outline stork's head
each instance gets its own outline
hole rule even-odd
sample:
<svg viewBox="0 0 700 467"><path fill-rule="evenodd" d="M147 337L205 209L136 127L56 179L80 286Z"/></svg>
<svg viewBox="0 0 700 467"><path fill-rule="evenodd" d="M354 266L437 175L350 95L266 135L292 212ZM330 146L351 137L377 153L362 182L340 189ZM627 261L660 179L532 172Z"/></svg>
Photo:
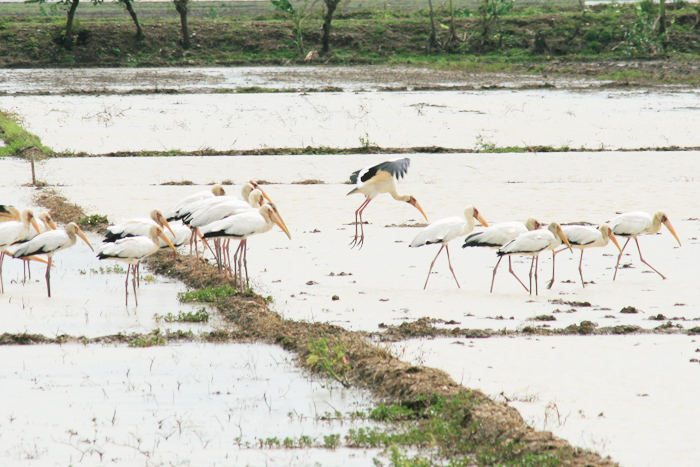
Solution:
<svg viewBox="0 0 700 467"><path fill-rule="evenodd" d="M564 244L569 248L572 253L573 251L571 245L563 231L560 225L556 221L549 224L548 228L555 236L559 237Z"/></svg>
<svg viewBox="0 0 700 467"><path fill-rule="evenodd" d="M541 228L542 226L539 221L532 217L531 217L526 220L525 225L528 231L537 230Z"/></svg>
<svg viewBox="0 0 700 467"><path fill-rule="evenodd" d="M417 201L413 196L409 196L409 200L407 202L414 207L419 210L426 220L428 222L429 222L427 216Z"/></svg>
<svg viewBox="0 0 700 467"><path fill-rule="evenodd" d="M482 216L476 207L472 207L473 214L472 214L475 219L481 223L484 227L488 227L488 224Z"/></svg>
<svg viewBox="0 0 700 467"><path fill-rule="evenodd" d="M225 194L225 192L223 188L220 184L215 184L212 188L212 193L216 196L224 196Z"/></svg>
<svg viewBox="0 0 700 467"><path fill-rule="evenodd" d="M622 251L622 250L618 242L617 241L615 236L612 230L608 224L602 224L599 228L600 231L604 237L606 237L613 242L618 249L621 255Z"/></svg>
<svg viewBox="0 0 700 467"><path fill-rule="evenodd" d="M94 249L85 235L82 229L74 222L70 222L70 223L66 225L65 229L67 232L71 232L79 237L89 246L92 251L94 251Z"/></svg>
<svg viewBox="0 0 700 467"><path fill-rule="evenodd" d="M167 220L163 214L160 210L154 209L156 210L151 211L150 216L160 227L168 229L175 238L175 235Z"/></svg>
<svg viewBox="0 0 700 467"><path fill-rule="evenodd" d="M664 224L679 243L679 246L681 246L681 242L674 229L669 219L665 213L660 211L655 214L654 219L654 223L658 222Z"/></svg>

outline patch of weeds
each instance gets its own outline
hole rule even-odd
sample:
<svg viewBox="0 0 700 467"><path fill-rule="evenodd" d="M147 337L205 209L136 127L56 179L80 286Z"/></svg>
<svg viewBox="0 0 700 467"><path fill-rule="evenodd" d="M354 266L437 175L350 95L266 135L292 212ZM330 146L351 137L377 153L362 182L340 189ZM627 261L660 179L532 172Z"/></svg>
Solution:
<svg viewBox="0 0 700 467"><path fill-rule="evenodd" d="M194 182L193 182L189 180L183 180L179 181L174 181L164 182L159 185L163 186L187 186L194 185Z"/></svg>
<svg viewBox="0 0 700 467"><path fill-rule="evenodd" d="M557 318L551 315L538 315L533 317L529 318L529 320L536 321L555 321L556 319Z"/></svg>
<svg viewBox="0 0 700 467"><path fill-rule="evenodd" d="M187 303L195 302L200 303L213 303L220 299L237 295L242 295L253 294L252 290L249 289L243 292L230 285L225 285L218 287L209 287L202 289L178 293L178 299L180 302Z"/></svg>
<svg viewBox="0 0 700 467"><path fill-rule="evenodd" d="M129 342L128 345L130 347L143 347L162 346L166 345L166 341L164 337L160 334L160 330L156 329L150 334L146 335L137 337Z"/></svg>
<svg viewBox="0 0 700 467"><path fill-rule="evenodd" d="M628 307L623 307L620 311L620 313L627 314L635 314L639 312L639 310L632 306L626 306Z"/></svg>
<svg viewBox="0 0 700 467"><path fill-rule="evenodd" d="M110 266L106 267L100 266L99 269L90 268L90 272L94 274L125 274L127 270L118 264L113 265L115 266ZM84 274L83 270L81 270L81 274Z"/></svg>
<svg viewBox="0 0 700 467"><path fill-rule="evenodd" d="M174 322L205 323L207 323L209 319L209 314L204 307L194 312L185 312L181 311L176 315L170 313L163 315L155 314L153 318L157 321Z"/></svg>
<svg viewBox="0 0 700 467"><path fill-rule="evenodd" d="M338 434L332 434L328 435L324 435L324 440L323 447L327 448L328 449L336 449L340 444L340 435Z"/></svg>
<svg viewBox="0 0 700 467"><path fill-rule="evenodd" d="M84 217L76 222L82 229L87 230L95 230L109 225L109 221L107 217L99 214L95 214Z"/></svg>
<svg viewBox="0 0 700 467"><path fill-rule="evenodd" d="M370 413L370 418L371 420L387 422L391 421L410 420L416 417L416 412L412 409L402 405L389 405L381 404Z"/></svg>
<svg viewBox="0 0 700 467"><path fill-rule="evenodd" d="M347 376L347 373L350 368L348 360L346 356L347 350L344 344L339 343L331 348L326 338L319 338L321 339L311 341L308 345L310 353L306 360L307 364L316 369L326 374L346 387L350 386Z"/></svg>

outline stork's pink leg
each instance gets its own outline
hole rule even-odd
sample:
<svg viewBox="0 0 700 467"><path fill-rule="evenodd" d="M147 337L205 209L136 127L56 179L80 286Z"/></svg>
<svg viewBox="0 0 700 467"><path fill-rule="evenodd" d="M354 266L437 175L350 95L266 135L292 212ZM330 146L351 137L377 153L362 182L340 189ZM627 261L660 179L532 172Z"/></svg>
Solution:
<svg viewBox="0 0 700 467"><path fill-rule="evenodd" d="M616 278L616 277L618 270L620 261L622 256L625 249L632 237L631 237L629 238L628 238L619 254L617 262L613 279L613 282ZM635 239L636 241L636 236Z"/></svg>
<svg viewBox="0 0 700 467"><path fill-rule="evenodd" d="M443 248L445 248L445 247L444 243L439 250L437 254L431 264L427 278L424 287L424 291L427 287L427 284L434 265Z"/></svg>
<svg viewBox="0 0 700 467"><path fill-rule="evenodd" d="M361 249L364 238L363 224L362 215L363 210L365 209L371 200L371 198L367 198L355 212L355 225L356 229L354 238L350 244L353 248L359 245ZM359 229L361 234L358 236L358 217L359 219Z"/></svg>
<svg viewBox="0 0 700 467"><path fill-rule="evenodd" d="M641 250L638 243L637 237L635 237L635 242L637 246L639 252L640 260L658 274L665 280L667 278L657 270L647 262L643 259L642 255Z"/></svg>
<svg viewBox="0 0 700 467"><path fill-rule="evenodd" d="M449 248L447 244L445 244L445 248L447 255L448 259L448 263L449 267L458 286L458 288L462 288L461 287L457 279L452 266L451 263L449 252Z"/></svg>
<svg viewBox="0 0 700 467"><path fill-rule="evenodd" d="M510 254L508 258L509 260L509 271L518 281L525 289L525 290L529 292L530 291L527 286L523 283L515 273L513 269L512 268L512 263ZM495 275L495 270L494 272L494 277Z"/></svg>
<svg viewBox="0 0 700 467"><path fill-rule="evenodd" d="M50 280L50 273L52 260L52 256L48 255L47 269L45 277L46 279L47 289L49 299L51 297Z"/></svg>

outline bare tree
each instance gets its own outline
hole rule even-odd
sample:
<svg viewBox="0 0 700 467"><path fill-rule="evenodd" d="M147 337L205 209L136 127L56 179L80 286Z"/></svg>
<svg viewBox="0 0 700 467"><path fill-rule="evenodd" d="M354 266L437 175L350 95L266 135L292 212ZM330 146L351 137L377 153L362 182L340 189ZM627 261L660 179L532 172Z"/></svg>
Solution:
<svg viewBox="0 0 700 467"><path fill-rule="evenodd" d="M137 34L136 36L137 40L142 40L145 36L142 28L140 24L136 13L134 9L133 10L132 0L118 0L118 2L122 4L130 15L135 25L137 30Z"/></svg>
<svg viewBox="0 0 700 467"><path fill-rule="evenodd" d="M330 40L331 24L333 17L333 15L337 7L341 0L324 0L325 10L324 21L322 29L323 32L322 37L322 45L321 54L328 54L330 47Z"/></svg>
<svg viewBox="0 0 700 467"><path fill-rule="evenodd" d="M189 0L173 0L175 7L177 11L180 15L181 21L181 26L183 45L184 49L190 49L190 37L188 23Z"/></svg>

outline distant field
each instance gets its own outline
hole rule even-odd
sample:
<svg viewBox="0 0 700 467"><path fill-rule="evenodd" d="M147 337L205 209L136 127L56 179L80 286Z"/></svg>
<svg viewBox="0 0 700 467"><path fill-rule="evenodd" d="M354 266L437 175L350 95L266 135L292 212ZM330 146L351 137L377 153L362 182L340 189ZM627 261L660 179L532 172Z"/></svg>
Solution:
<svg viewBox="0 0 700 467"><path fill-rule="evenodd" d="M267 0L252 0L234 1L226 0L222 1L191 1L190 17L215 19L219 17L232 16L255 16L273 12L275 7ZM362 9L412 11L429 8L427 0L403 0L396 2L369 0L342 1L338 12L357 10ZM10 2L0 2L0 16L14 15L18 16L29 15L64 16L65 12L49 3L42 5L8 1ZM129 18L122 6L115 1L106 1L102 4L94 5L88 0L82 0L76 14L76 18L109 18L123 16ZM161 1L134 1L136 11L140 17L161 17L165 15L176 14L172 2L165 0ZM525 0L516 2L517 6L530 5L577 5L577 0ZM477 0L454 0L455 11L460 12L466 9L474 11L479 3ZM435 9L445 9L447 4L437 1L433 3ZM318 1L318 7L320 10L322 2ZM301 3L293 0L292 4Z"/></svg>

